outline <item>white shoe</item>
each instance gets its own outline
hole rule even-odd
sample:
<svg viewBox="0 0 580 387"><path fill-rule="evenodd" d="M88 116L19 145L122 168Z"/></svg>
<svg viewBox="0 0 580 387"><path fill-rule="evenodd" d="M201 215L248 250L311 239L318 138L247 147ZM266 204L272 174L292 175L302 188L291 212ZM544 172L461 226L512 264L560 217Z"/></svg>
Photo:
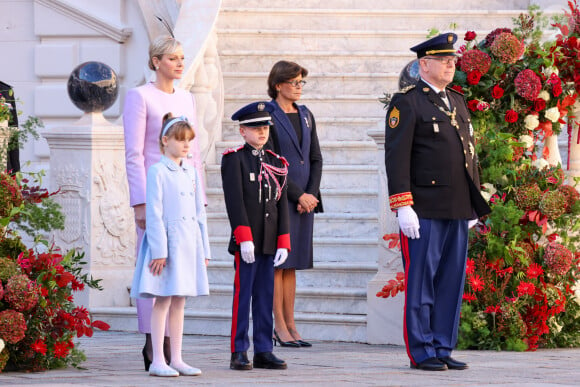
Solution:
<svg viewBox="0 0 580 387"><path fill-rule="evenodd" d="M202 374L202 372L200 369L184 364L179 366L171 364L170 363L170 367L176 371L181 375L186 376L197 376Z"/></svg>
<svg viewBox="0 0 580 387"><path fill-rule="evenodd" d="M149 369L149 375L151 376L166 377L175 377L179 376L179 372L172 368L167 366L156 367L152 363Z"/></svg>

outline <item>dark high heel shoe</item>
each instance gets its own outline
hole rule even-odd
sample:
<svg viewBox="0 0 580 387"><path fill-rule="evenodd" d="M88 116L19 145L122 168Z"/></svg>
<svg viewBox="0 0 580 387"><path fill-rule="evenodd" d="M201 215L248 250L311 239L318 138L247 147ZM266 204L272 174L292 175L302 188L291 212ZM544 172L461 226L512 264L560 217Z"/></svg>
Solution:
<svg viewBox="0 0 580 387"><path fill-rule="evenodd" d="M300 347L300 344L295 341L282 341L275 330L274 329L274 333L273 342L275 346L277 341L279 343L281 347L292 347L296 348Z"/></svg>
<svg viewBox="0 0 580 387"><path fill-rule="evenodd" d="M146 348L146 346L144 346L142 352L144 363L144 365L145 371L149 371L150 366L152 361L148 358Z"/></svg>
<svg viewBox="0 0 580 387"><path fill-rule="evenodd" d="M312 347L312 344L301 339L295 341L302 347Z"/></svg>

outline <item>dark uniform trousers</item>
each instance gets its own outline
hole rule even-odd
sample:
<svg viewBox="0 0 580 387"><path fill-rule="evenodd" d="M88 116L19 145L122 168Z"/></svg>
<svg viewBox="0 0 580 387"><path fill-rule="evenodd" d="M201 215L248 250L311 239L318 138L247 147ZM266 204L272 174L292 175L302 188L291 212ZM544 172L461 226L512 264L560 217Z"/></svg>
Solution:
<svg viewBox="0 0 580 387"><path fill-rule="evenodd" d="M410 361L415 365L429 358L449 356L456 343L463 291L468 237L468 220L485 215L491 210L479 192L479 179L473 132L467 107L462 95L452 90L446 89L451 108L425 83L420 80L415 87L394 95L387 114L385 150L385 163L387 172L390 204L393 210L411 204L419 219L420 227L420 239L409 239L401 233L401 246L406 279L404 330L404 337Z"/></svg>
<svg viewBox="0 0 580 387"><path fill-rule="evenodd" d="M233 294L231 340L231 352L246 352L249 347L249 328L250 306L252 312L254 353L272 352L273 319L272 315L274 274L273 259L278 248L290 248L289 222L286 181L287 161L270 150L255 151L249 144L243 146L225 151L222 160L222 179L225 201L232 232L228 248L229 252L234 255L235 274ZM249 264L242 260L240 254L240 243L251 240L254 244L255 261Z"/></svg>
<svg viewBox="0 0 580 387"><path fill-rule="evenodd" d="M406 285L404 316L404 337L409 358L416 364L433 357L448 357L455 346L463 294L468 236L467 220L420 219L420 239L409 239L401 233L401 246Z"/></svg>
<svg viewBox="0 0 580 387"><path fill-rule="evenodd" d="M235 268L234 291L232 315L231 352L247 351L250 345L248 332L249 328L250 303L252 307L253 333L254 353L271 352L273 348L272 336L273 326L273 319L272 314L274 270L272 255L255 255L255 263L249 264L241 260L240 253L235 252Z"/></svg>

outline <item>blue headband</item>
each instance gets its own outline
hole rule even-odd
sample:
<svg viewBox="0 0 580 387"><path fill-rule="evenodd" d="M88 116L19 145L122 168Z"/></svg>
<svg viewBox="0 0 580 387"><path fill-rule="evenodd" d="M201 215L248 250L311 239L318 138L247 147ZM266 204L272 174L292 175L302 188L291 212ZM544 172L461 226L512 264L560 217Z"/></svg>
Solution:
<svg viewBox="0 0 580 387"><path fill-rule="evenodd" d="M189 122L188 121L187 117L183 116L179 116L181 117L176 117L167 122L163 127L162 134L162 136L165 136L166 133L170 127L176 123L181 121L185 122Z"/></svg>

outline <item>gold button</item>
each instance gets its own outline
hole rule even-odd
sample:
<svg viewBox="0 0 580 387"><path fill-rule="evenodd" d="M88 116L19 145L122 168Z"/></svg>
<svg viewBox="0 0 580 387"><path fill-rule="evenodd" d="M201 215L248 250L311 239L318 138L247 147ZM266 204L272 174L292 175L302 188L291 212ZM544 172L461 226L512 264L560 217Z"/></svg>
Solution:
<svg viewBox="0 0 580 387"><path fill-rule="evenodd" d="M432 117L432 120L435 121L436 119L436 117Z"/></svg>
<svg viewBox="0 0 580 387"><path fill-rule="evenodd" d="M465 163L465 167L468 168L469 166L469 164L467 163Z"/></svg>
<svg viewBox="0 0 580 387"><path fill-rule="evenodd" d="M436 182L435 180L432 180L431 184L432 183L433 186Z"/></svg>
<svg viewBox="0 0 580 387"><path fill-rule="evenodd" d="M464 155L468 154L467 153L465 149L464 151Z"/></svg>

